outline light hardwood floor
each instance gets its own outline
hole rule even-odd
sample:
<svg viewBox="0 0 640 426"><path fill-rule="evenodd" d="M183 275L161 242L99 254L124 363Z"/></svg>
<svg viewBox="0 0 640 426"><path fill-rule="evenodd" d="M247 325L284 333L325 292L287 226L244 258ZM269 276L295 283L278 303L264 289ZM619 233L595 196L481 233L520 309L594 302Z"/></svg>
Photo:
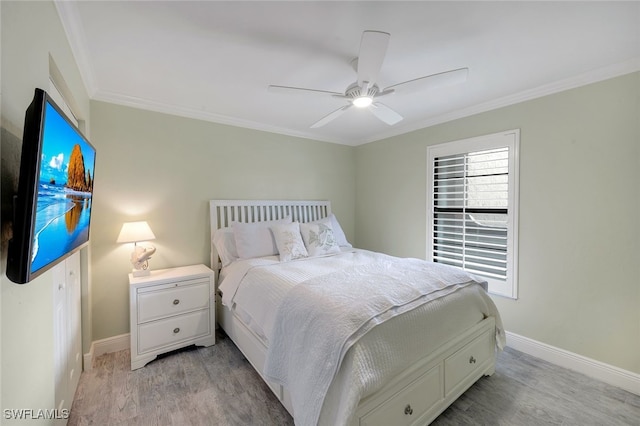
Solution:
<svg viewBox="0 0 640 426"><path fill-rule="evenodd" d="M220 331L216 345L208 348L187 348L162 357L135 371L130 371L129 350L103 355L95 359L93 370L82 374L70 414L69 425L242 425L293 425L293 420L227 336ZM640 426L640 397L508 348L499 355L495 375L481 379L434 421L433 425L623 425Z"/></svg>

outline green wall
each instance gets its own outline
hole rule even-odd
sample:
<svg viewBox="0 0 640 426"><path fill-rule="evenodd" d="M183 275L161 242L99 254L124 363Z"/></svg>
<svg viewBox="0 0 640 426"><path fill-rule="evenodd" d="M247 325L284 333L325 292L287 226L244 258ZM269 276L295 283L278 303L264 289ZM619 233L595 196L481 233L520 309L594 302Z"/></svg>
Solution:
<svg viewBox="0 0 640 426"><path fill-rule="evenodd" d="M521 130L520 163L519 300L494 297L508 331L640 374L640 263L638 259L640 235L640 107L640 72L624 76L423 129L414 132L361 146L356 148L356 243L361 247L401 256L426 257L426 146L517 128Z"/></svg>
<svg viewBox="0 0 640 426"><path fill-rule="evenodd" d="M208 199L329 199L348 237L354 237L355 193L354 148L350 147L217 124L99 102L91 102L92 140L98 151L96 169L91 237L93 262L93 337L97 340L129 332L128 272L132 269L128 258L133 247L115 242L123 222L146 219L157 238L152 243L158 250L149 263L153 269L198 263L209 264L209 216Z"/></svg>
<svg viewBox="0 0 640 426"><path fill-rule="evenodd" d="M22 287L9 282L5 275L10 196L16 187L24 113L36 87L48 88L49 60L53 59L68 84L98 152L91 250L83 250L82 259L91 276L83 286L83 351L93 341L129 332L127 275L130 247L115 243L122 222L141 219L148 220L157 237L152 269L209 261L208 200L214 198L249 198L330 199L349 239L358 246L402 256L425 257L426 244L426 146L515 128L521 129L519 300L495 298L508 331L640 374L640 265L637 254L640 250L640 128L640 72L428 128L355 148L193 120L89 100L53 3L0 1L0 6L2 55L1 67L2 241L0 288L0 407L5 408L53 408L54 394L53 374L52 291L49 273Z"/></svg>

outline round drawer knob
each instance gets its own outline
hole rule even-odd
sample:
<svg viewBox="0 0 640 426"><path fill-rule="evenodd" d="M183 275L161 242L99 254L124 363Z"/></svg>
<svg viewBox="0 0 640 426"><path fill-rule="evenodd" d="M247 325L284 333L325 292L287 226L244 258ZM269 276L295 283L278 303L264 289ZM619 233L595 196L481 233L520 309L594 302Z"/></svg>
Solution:
<svg viewBox="0 0 640 426"><path fill-rule="evenodd" d="M180 300L178 299L174 299L173 301L173 305L178 305L180 302Z"/></svg>
<svg viewBox="0 0 640 426"><path fill-rule="evenodd" d="M476 360L472 355L469 360L469 363L472 364L472 363L475 364L476 362Z"/></svg>
<svg viewBox="0 0 640 426"><path fill-rule="evenodd" d="M175 327L173 331L174 333L175 334L176 334L180 332L180 328L176 327L176 329Z"/></svg>
<svg viewBox="0 0 640 426"><path fill-rule="evenodd" d="M407 404L407 405L404 410L404 414L407 415L412 415L413 411L412 406L411 408L410 404Z"/></svg>

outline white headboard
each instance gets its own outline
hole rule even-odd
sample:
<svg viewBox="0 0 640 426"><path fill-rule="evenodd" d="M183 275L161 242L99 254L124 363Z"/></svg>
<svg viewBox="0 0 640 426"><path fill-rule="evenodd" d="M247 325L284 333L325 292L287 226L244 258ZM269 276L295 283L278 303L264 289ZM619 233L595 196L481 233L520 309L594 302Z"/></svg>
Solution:
<svg viewBox="0 0 640 426"><path fill-rule="evenodd" d="M216 230L222 228L230 226L232 221L243 222L254 222L275 220L291 216L293 221L297 221L303 223L317 220L329 216L331 212L331 202L326 200L210 200L210 220L211 268L217 273L220 268L219 256L213 242L213 236Z"/></svg>

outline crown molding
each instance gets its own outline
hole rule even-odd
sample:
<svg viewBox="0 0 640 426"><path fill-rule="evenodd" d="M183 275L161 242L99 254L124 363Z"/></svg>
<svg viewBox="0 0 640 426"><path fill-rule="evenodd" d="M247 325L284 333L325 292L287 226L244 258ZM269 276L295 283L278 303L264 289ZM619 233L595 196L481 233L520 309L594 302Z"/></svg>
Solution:
<svg viewBox="0 0 640 426"><path fill-rule="evenodd" d="M85 42L86 38L79 11L74 1L53 0L90 99L112 103L146 110L233 126L319 141L353 146L357 146L397 136L436 125L504 107L590 84L638 71L640 71L640 57L636 57L623 62L600 68L562 80L482 103L452 111L435 117L431 117L409 125L393 127L370 138L346 140L319 136L315 134L222 115L184 106L169 104L108 91L100 90L95 81L95 73L91 65L89 50Z"/></svg>
<svg viewBox="0 0 640 426"><path fill-rule="evenodd" d="M458 119L516 104L546 96L595 83L631 73L640 71L640 57L636 57L626 61L597 69L555 82L472 106L456 110L409 125L390 130L379 134L373 138L362 140L354 144L356 146L389 138Z"/></svg>
<svg viewBox="0 0 640 426"><path fill-rule="evenodd" d="M54 0L54 4L59 16L73 55L75 59L83 82L89 98L93 98L96 92L95 75L89 59L90 55L88 54L89 50L85 42L86 38L79 11L75 2L69 1Z"/></svg>
<svg viewBox="0 0 640 426"><path fill-rule="evenodd" d="M240 119L219 114L182 106L111 92L98 90L92 98L93 100L125 106L177 116L211 122L226 125L261 131L317 141L341 144L345 144L344 141L328 138L323 138L317 135L307 133L247 120Z"/></svg>
<svg viewBox="0 0 640 426"><path fill-rule="evenodd" d="M458 119L516 104L561 92L634 72L640 71L640 56L627 61L598 69L556 82L465 108L460 109L406 126L395 128L379 134L372 138L360 140L342 140L331 138L326 138L313 134L251 121L239 119L182 106L170 104L99 90L94 93L91 99L147 110L245 128L313 140L353 146L357 146L397 136Z"/></svg>

